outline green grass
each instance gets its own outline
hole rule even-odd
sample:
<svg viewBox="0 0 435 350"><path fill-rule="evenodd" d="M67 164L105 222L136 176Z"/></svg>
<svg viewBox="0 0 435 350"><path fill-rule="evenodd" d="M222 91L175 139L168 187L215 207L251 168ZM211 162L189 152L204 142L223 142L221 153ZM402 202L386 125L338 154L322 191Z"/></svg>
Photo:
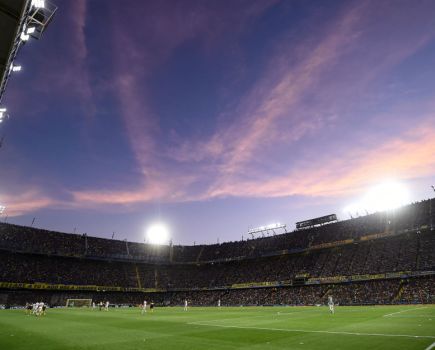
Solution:
<svg viewBox="0 0 435 350"><path fill-rule="evenodd" d="M337 307L335 315L330 315L326 307L284 307L190 308L186 313L180 308L157 308L153 314L149 313L141 316L139 309L111 309L107 312L84 309L52 309L43 317L26 316L23 310L0 310L0 349L45 349L103 349L107 350L140 349L189 349L326 349L428 349L435 341L435 306L427 306Z"/></svg>

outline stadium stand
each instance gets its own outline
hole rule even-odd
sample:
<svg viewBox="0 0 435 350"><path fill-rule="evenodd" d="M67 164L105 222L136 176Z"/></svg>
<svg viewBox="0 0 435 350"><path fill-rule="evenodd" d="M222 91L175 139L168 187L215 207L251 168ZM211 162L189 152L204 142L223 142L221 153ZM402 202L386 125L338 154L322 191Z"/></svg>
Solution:
<svg viewBox="0 0 435 350"><path fill-rule="evenodd" d="M429 303L435 301L435 239L433 227L434 217L431 208L435 201L431 199L405 206L392 213L379 213L308 229L304 229L275 236L220 244L192 246L159 246L56 232L2 223L0 229L0 305L23 305L26 301L40 299L51 305L64 305L66 300L76 298L110 301L125 304L139 304L145 297L162 305L177 305L187 298L194 305L216 305L218 298L225 305L305 305L324 304L329 294L334 295L338 303L345 305L407 303Z"/></svg>

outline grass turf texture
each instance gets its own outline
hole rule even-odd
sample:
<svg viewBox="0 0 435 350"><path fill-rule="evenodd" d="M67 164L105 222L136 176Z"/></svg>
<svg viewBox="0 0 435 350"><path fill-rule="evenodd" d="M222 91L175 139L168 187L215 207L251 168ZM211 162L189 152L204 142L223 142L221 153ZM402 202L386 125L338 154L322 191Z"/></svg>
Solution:
<svg viewBox="0 0 435 350"><path fill-rule="evenodd" d="M23 310L0 310L0 349L103 349L107 350L140 349L190 349L372 349L435 349L435 306L418 306L336 307L336 313L332 316L326 307L249 307L191 308L185 313L182 308L157 308L153 314L149 312L142 316L139 308L123 309L111 309L107 312L87 309L49 309L45 317L26 316Z"/></svg>

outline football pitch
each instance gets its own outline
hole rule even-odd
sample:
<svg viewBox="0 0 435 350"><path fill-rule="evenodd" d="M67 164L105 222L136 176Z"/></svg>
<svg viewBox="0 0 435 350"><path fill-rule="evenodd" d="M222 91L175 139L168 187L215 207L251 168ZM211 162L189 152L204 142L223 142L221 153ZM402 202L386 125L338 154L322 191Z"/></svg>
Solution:
<svg viewBox="0 0 435 350"><path fill-rule="evenodd" d="M329 314L327 307L239 307L206 308L194 307L185 312L182 308L156 308L154 312L141 315L139 308L121 309L111 308L108 312L88 309L49 309L46 316L38 317L25 315L24 310L0 310L0 349L103 349L107 350L142 349L189 349L331 349L435 349L435 305L408 306L337 307L334 315Z"/></svg>

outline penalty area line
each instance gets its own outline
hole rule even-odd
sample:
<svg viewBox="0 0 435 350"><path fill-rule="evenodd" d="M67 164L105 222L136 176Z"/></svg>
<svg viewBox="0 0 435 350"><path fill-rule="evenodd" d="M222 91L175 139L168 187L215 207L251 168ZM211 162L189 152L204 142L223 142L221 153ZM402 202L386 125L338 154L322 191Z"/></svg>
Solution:
<svg viewBox="0 0 435 350"><path fill-rule="evenodd" d="M337 331L315 330L291 329L262 327L246 326L219 325L215 324L209 324L201 322L190 322L186 324L192 325L205 326L211 327L226 328L244 329L263 330L274 331L289 332L312 333L317 333L330 334L343 335L366 336L396 337L417 338L422 338L435 339L435 336L416 335L402 334L394 334L372 333L349 332L343 331ZM435 346L434 342L433 346L425 350L431 349Z"/></svg>
<svg viewBox="0 0 435 350"><path fill-rule="evenodd" d="M432 343L432 344L428 346L425 350L430 350L434 348L435 348L435 342Z"/></svg>

